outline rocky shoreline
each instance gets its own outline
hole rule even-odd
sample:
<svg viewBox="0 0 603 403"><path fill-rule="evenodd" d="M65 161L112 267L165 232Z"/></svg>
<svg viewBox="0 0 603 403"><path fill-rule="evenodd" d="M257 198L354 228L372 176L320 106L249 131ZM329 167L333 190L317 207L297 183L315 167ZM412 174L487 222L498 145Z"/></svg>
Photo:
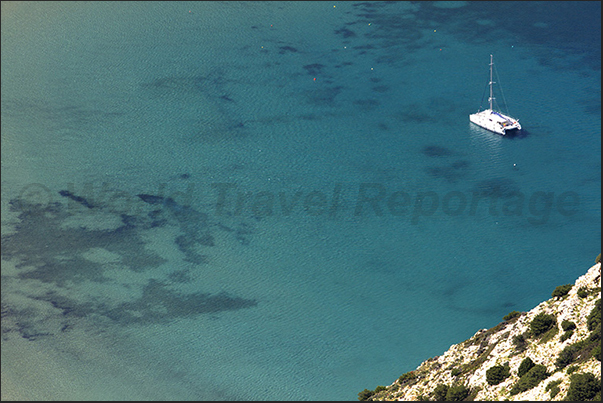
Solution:
<svg viewBox="0 0 603 403"><path fill-rule="evenodd" d="M379 386L374 390L366 389L358 394L358 400L449 400L528 400L532 401L563 400L572 397L577 400L600 400L601 363L600 359L601 297L601 265L599 256L596 264L572 284L557 287L549 300L543 302L528 312L512 312L498 325L490 329L481 329L471 338L461 343L453 345L443 354L424 361L418 368L403 375L389 386Z"/></svg>

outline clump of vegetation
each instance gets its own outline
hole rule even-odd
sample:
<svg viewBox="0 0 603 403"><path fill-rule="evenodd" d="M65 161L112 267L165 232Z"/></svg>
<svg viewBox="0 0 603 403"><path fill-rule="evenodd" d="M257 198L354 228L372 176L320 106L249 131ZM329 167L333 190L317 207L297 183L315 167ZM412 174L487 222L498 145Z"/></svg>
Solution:
<svg viewBox="0 0 603 403"><path fill-rule="evenodd" d="M596 359L599 361L601 361L601 345L599 344L592 350L591 355Z"/></svg>
<svg viewBox="0 0 603 403"><path fill-rule="evenodd" d="M525 357L520 364L517 375L520 378L524 375L532 368L536 365L535 364L529 357Z"/></svg>
<svg viewBox="0 0 603 403"><path fill-rule="evenodd" d="M556 326L554 326L548 330L544 335L542 335L539 341L539 344L544 344L548 342L554 338L559 332L559 328Z"/></svg>
<svg viewBox="0 0 603 403"><path fill-rule="evenodd" d="M583 401L594 400L598 396L598 400L600 400L601 383L592 373L578 373L576 374L572 374L570 378L570 385L565 400L572 401Z"/></svg>
<svg viewBox="0 0 603 403"><path fill-rule="evenodd" d="M542 380L546 379L549 375L545 366L537 364L533 367L519 379L517 383L510 389L510 394L513 395L529 390L538 385Z"/></svg>
<svg viewBox="0 0 603 403"><path fill-rule="evenodd" d="M496 365L489 368L486 372L486 379L489 385L496 385L502 382L510 376L510 369L508 363L505 365Z"/></svg>
<svg viewBox="0 0 603 403"><path fill-rule="evenodd" d="M580 350L580 345L579 343L575 343L567 346L560 352L555 362L556 367L560 369L564 368L573 362L577 356L578 351Z"/></svg>
<svg viewBox="0 0 603 403"><path fill-rule="evenodd" d="M457 385L449 386L445 384L438 384L434 390L432 395L433 400L438 401L463 401L468 397L470 393L470 389L463 385Z"/></svg>
<svg viewBox="0 0 603 403"><path fill-rule="evenodd" d="M589 340L595 342L593 341L597 341L601 340L601 326L600 322L594 330L593 330L589 336Z"/></svg>
<svg viewBox="0 0 603 403"><path fill-rule="evenodd" d="M468 397L464 399L466 400L464 401L475 401L478 394L482 389L482 387L474 387L476 388L472 388Z"/></svg>
<svg viewBox="0 0 603 403"><path fill-rule="evenodd" d="M584 298L588 296L589 295L588 290L584 287L580 287L577 292L577 294L580 298Z"/></svg>
<svg viewBox="0 0 603 403"><path fill-rule="evenodd" d="M470 392L469 388L468 388L463 385L458 385L454 386L451 386L448 390L446 394L446 401L463 401L468 395L469 397Z"/></svg>
<svg viewBox="0 0 603 403"><path fill-rule="evenodd" d="M518 353L524 351L527 347L527 341L525 336L523 333L514 336L512 341L515 346Z"/></svg>
<svg viewBox="0 0 603 403"><path fill-rule="evenodd" d="M601 322L601 299L598 299L596 302L587 319L587 326L589 331L593 331Z"/></svg>
<svg viewBox="0 0 603 403"><path fill-rule="evenodd" d="M434 390L433 392L433 396L434 400L439 401L444 401L446 400L446 396L448 392L449 388L449 386L444 384L438 384Z"/></svg>
<svg viewBox="0 0 603 403"><path fill-rule="evenodd" d="M573 321L564 320L561 324L562 327L565 332L560 338L561 343L562 342L570 338L573 334L574 329L576 329L576 325Z"/></svg>
<svg viewBox="0 0 603 403"><path fill-rule="evenodd" d="M380 385L375 388L375 390L364 389L364 390L358 393L358 400L361 401L365 401L367 400L376 394L382 391L387 390L387 387Z"/></svg>
<svg viewBox="0 0 603 403"><path fill-rule="evenodd" d="M458 368L453 368L451 371L451 376L457 376L461 374L462 372L462 370Z"/></svg>
<svg viewBox="0 0 603 403"><path fill-rule="evenodd" d="M556 360L555 364L557 368L561 369L574 362L578 363L587 361L592 357L600 356L601 325L600 320L600 300L598 300L596 305L591 312L588 318L588 326L591 331L590 335L586 338L565 347L559 354Z"/></svg>
<svg viewBox="0 0 603 403"><path fill-rule="evenodd" d="M375 394L375 391L366 389L364 389L364 390L358 393L358 400L361 401L366 401Z"/></svg>
<svg viewBox="0 0 603 403"><path fill-rule="evenodd" d="M478 351L479 356L474 360L468 363L461 365L460 370L464 373L472 373L484 363L488 358L490 354L496 345L495 343L488 345L487 341L485 340L480 344L480 348Z"/></svg>
<svg viewBox="0 0 603 403"><path fill-rule="evenodd" d="M510 320L515 318L521 316L521 312L515 310L511 312L503 317L503 320L506 321L510 321Z"/></svg>
<svg viewBox="0 0 603 403"><path fill-rule="evenodd" d="M555 289L552 293L552 297L563 297L568 294L568 293L571 289L574 286L571 284L564 284L566 285L561 285L555 288Z"/></svg>
<svg viewBox="0 0 603 403"><path fill-rule="evenodd" d="M566 371L566 372L568 375L571 374L579 369L580 368L576 365L571 365L573 366L568 367Z"/></svg>
<svg viewBox="0 0 603 403"><path fill-rule="evenodd" d="M570 330L563 333L560 338L560 341L563 342L568 339L573 335L573 330Z"/></svg>
<svg viewBox="0 0 603 403"><path fill-rule="evenodd" d="M561 324L562 327L564 331L566 331L576 329L576 325L574 322L566 320L563 320Z"/></svg>
<svg viewBox="0 0 603 403"><path fill-rule="evenodd" d="M542 312L537 315L533 319L530 324L530 331L532 335L537 336L541 335L546 332L554 326L556 325L556 316Z"/></svg>
<svg viewBox="0 0 603 403"><path fill-rule="evenodd" d="M414 371L410 371L403 374L398 378L398 382L401 384L402 384L408 381L412 380L416 378L416 373L415 375Z"/></svg>
<svg viewBox="0 0 603 403"><path fill-rule="evenodd" d="M597 264L601 262L601 253L599 253L595 260L595 264Z"/></svg>
<svg viewBox="0 0 603 403"><path fill-rule="evenodd" d="M555 380L557 381L552 381L547 384L545 388L545 391L549 391L550 397L552 400L560 391L559 384L563 381L561 380Z"/></svg>

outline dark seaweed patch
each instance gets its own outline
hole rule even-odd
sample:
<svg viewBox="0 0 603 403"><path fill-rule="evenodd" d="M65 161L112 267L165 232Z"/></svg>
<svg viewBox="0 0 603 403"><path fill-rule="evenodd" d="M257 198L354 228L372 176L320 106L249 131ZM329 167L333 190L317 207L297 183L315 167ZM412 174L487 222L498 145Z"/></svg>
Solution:
<svg viewBox="0 0 603 403"><path fill-rule="evenodd" d="M460 161L456 161L450 165L454 169L464 169L469 167L470 163L469 161L465 160L458 160Z"/></svg>
<svg viewBox="0 0 603 403"><path fill-rule="evenodd" d="M190 271L188 270L177 270L168 274L168 278L171 282L178 283L186 283L190 281L191 281Z"/></svg>
<svg viewBox="0 0 603 403"><path fill-rule="evenodd" d="M248 224L244 223L241 223L237 228L235 232L235 238L243 245L249 245L249 240L248 236L253 233L252 232L251 228Z"/></svg>
<svg viewBox="0 0 603 403"><path fill-rule="evenodd" d="M185 102L201 102L211 104L212 116L209 120L207 115L201 114L187 113L187 119L191 121L190 129L182 132L181 136L188 141L208 143L220 142L226 140L237 140L249 133L243 129L243 123L239 116L239 111L232 108L238 103L231 97L232 91L231 86L239 84L242 80L229 77L227 68L216 68L203 75L196 74L159 77L141 84L142 93L155 99L159 102L170 102L174 100Z"/></svg>
<svg viewBox="0 0 603 403"><path fill-rule="evenodd" d="M342 35L344 39L345 38L355 37L357 36L356 33L346 28L340 28L342 29L335 30L335 34Z"/></svg>
<svg viewBox="0 0 603 403"><path fill-rule="evenodd" d="M441 179L443 179L449 182L454 183L465 177L467 173L466 169L469 168L470 164L467 160L459 160L447 166L429 167L425 170L432 176Z"/></svg>
<svg viewBox="0 0 603 403"><path fill-rule="evenodd" d="M74 194L67 190L62 190L58 192L61 196L66 197L90 209L94 208L94 205L89 202L86 198L79 196L74 195Z"/></svg>
<svg viewBox="0 0 603 403"><path fill-rule="evenodd" d="M105 317L117 324L142 324L168 321L176 318L253 307L256 301L223 294L196 293L181 294L170 288L169 284L193 282L188 268L167 273L164 280L151 278L142 288L135 282L118 283L115 276L120 270L126 271L156 273L155 269L167 261L147 247L145 231L158 225L168 224L179 227L182 233L174 239L175 245L186 254L183 260L191 266L208 262L201 250L215 245L206 214L178 203L172 199L150 194L141 194L135 209L139 214L116 213L97 202L93 209L72 209L53 202L44 209L35 209L23 200L10 200L11 212L17 213L19 222L12 233L2 236L1 241L2 260L11 261L18 272L2 277L2 332L4 340L11 332L31 340L72 329L78 318ZM31 290L31 295L24 291L19 296L20 301L24 298L48 303L49 308L17 308L11 304L11 282L16 280L25 286L22 290ZM248 244L254 229L247 224L241 223L233 235L242 244ZM63 196L82 204L86 199L71 192L64 192ZM92 283L100 294L88 295ZM124 300L118 300L119 290L124 290ZM112 291L104 295L103 288Z"/></svg>
<svg viewBox="0 0 603 403"><path fill-rule="evenodd" d="M400 111L400 115L403 120L408 122L419 123L434 123L440 121L433 112L430 112L418 104L414 103L409 105Z"/></svg>
<svg viewBox="0 0 603 403"><path fill-rule="evenodd" d="M366 45L362 45L354 46L353 49L360 50L364 50L375 49L375 46L371 44L364 44Z"/></svg>
<svg viewBox="0 0 603 403"><path fill-rule="evenodd" d="M229 102L236 102L233 99L228 96L229 95L224 94L219 97L220 99L225 100Z"/></svg>
<svg viewBox="0 0 603 403"><path fill-rule="evenodd" d="M257 301L236 297L232 297L225 293L221 293L213 295L205 293L196 293L183 295L172 290L162 282L152 279L144 286L142 297L133 302L128 302L120 304L115 308L105 311L104 315L117 322L126 324L137 323L141 324L163 322L178 318L195 316L201 314L214 313L253 307L257 305Z"/></svg>
<svg viewBox="0 0 603 403"><path fill-rule="evenodd" d="M333 106L336 98L344 87L339 86L334 87L323 87L312 90L307 92L308 102L315 105L320 106Z"/></svg>
<svg viewBox="0 0 603 403"><path fill-rule="evenodd" d="M425 146L421 151L423 154L429 157L446 157L454 155L454 152L453 152L449 149L445 147L436 145L428 145L430 146Z"/></svg>
<svg viewBox="0 0 603 403"><path fill-rule="evenodd" d="M208 258L204 255L199 253L196 249L198 244L198 240L190 235L181 235L175 238L175 242L178 247L185 255L184 261L196 264L204 264L208 262Z"/></svg>
<svg viewBox="0 0 603 403"><path fill-rule="evenodd" d="M163 196L152 195L148 194L138 194L137 196L146 203L153 204L163 204L165 199Z"/></svg>
<svg viewBox="0 0 603 403"><path fill-rule="evenodd" d="M295 53L299 51L295 48L290 46L282 46L280 47L279 48L279 54L284 54L288 52Z"/></svg>
<svg viewBox="0 0 603 403"><path fill-rule="evenodd" d="M390 87L386 85L378 85L380 86L376 86L372 87L373 92L382 93L389 91Z"/></svg>
<svg viewBox="0 0 603 403"><path fill-rule="evenodd" d="M315 64L304 65L303 67L309 75L315 75L320 74L322 70L325 66L319 63L313 63Z"/></svg>
<svg viewBox="0 0 603 403"><path fill-rule="evenodd" d="M80 133L87 133L89 129L93 129L98 130L99 125L111 125L116 122L115 118L126 115L122 112L105 110L101 109L92 109L85 106L73 104L66 104L56 99L47 102L35 99L5 99L3 96L2 103L2 115L13 116L20 118L26 117L31 121L33 125L41 124L46 132L51 132L57 130L73 129ZM74 100L71 97L68 102Z"/></svg>
<svg viewBox="0 0 603 403"><path fill-rule="evenodd" d="M455 112L456 106L453 100L442 97L434 97L423 103L412 103L407 105L402 108L399 114L404 121L419 123L435 123L444 121L450 116L455 116Z"/></svg>

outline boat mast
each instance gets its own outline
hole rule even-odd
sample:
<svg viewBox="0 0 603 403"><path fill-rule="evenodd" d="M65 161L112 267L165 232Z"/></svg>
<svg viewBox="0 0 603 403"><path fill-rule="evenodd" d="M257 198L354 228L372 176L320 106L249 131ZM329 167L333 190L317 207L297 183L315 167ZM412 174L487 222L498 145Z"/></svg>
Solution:
<svg viewBox="0 0 603 403"><path fill-rule="evenodd" d="M493 110L493 105L492 101L494 100L493 95L493 91L492 87L493 83L493 78L492 74L493 70L493 57L491 54L490 67L490 76L489 85L490 89L489 102L489 109L492 110Z"/></svg>

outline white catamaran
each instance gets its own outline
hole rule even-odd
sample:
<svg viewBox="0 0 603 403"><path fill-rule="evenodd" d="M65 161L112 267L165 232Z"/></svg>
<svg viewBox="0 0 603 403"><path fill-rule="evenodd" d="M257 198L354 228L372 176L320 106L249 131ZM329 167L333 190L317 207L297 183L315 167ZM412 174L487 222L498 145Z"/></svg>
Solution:
<svg viewBox="0 0 603 403"><path fill-rule="evenodd" d="M521 130L521 126L517 119L504 114L502 112L498 111L493 108L493 102L495 102L495 98L493 96L493 60L493 56L490 54L490 69L489 92L489 109L481 111L481 105L479 110L477 113L469 115L471 122L485 129L503 135Z"/></svg>

